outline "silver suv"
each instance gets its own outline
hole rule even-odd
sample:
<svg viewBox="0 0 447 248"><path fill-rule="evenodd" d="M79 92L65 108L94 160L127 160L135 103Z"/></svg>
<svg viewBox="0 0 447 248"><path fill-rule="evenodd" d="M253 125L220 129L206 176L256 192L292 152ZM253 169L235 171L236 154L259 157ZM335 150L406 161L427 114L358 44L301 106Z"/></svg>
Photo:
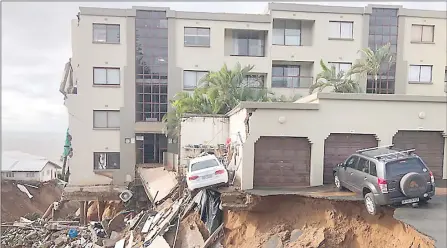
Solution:
<svg viewBox="0 0 447 248"><path fill-rule="evenodd" d="M395 205L425 203L435 194L435 187L434 178L432 173L422 159L414 153L414 149L408 150L399 150L395 149L390 146L378 147L360 150L353 154L343 163L338 164L333 171L334 179L336 187L340 190L345 188L353 192L359 193L363 196L366 208L369 214L374 215L378 213L379 206L386 205Z"/></svg>

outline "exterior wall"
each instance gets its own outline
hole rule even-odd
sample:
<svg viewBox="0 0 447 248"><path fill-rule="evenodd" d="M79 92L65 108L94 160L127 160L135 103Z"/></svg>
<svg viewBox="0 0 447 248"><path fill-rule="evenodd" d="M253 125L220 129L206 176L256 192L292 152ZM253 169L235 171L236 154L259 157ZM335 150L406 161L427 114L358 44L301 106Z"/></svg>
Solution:
<svg viewBox="0 0 447 248"><path fill-rule="evenodd" d="M247 116L247 109L242 109L235 113L232 113L229 119L229 134L232 142L232 146L236 149L233 154L233 157L229 164L229 167L234 169L236 174L236 182L240 185L242 174L243 150L243 146L247 137L246 136L246 129L245 120Z"/></svg>
<svg viewBox="0 0 447 248"><path fill-rule="evenodd" d="M231 33L227 30L236 29L263 30L270 32L270 23L251 23L224 21L195 20L175 19L175 31L176 35L175 46L175 57L174 66L178 68L177 73L180 73L179 78L182 79L178 82L183 82L183 70L210 71L215 71L220 70L225 63L230 69L238 62L243 66L250 65L254 65L252 72L270 74L271 68L271 64L269 47L266 43L265 57L255 57L233 56L228 56L232 46L231 37ZM184 27L210 27L210 47L184 47Z"/></svg>
<svg viewBox="0 0 447 248"><path fill-rule="evenodd" d="M444 73L447 62L447 20L439 18L426 18L406 16L401 16L398 21L404 23L404 32L400 35L404 36L403 41L403 59L405 70L403 74L405 77L402 83L406 84L406 94L415 95L446 95L444 84ZM410 65L432 65L432 84L417 84L408 82L408 73ZM415 43L411 41L411 28L413 24L430 25L434 25L434 43Z"/></svg>
<svg viewBox="0 0 447 248"><path fill-rule="evenodd" d="M375 134L379 141L379 145L392 144L392 138L398 130L427 130L440 131L446 133L446 118L438 115L446 112L446 101L441 99L436 102L429 102L425 99L402 101L393 100L393 97L404 97L402 96L384 95L375 97L379 100L360 100L324 99L320 97L319 104L304 104L292 103L303 109L257 109L250 118L250 133L243 147L242 189L253 189L254 143L262 136L283 136L306 137L310 140L312 147L311 156L311 186L321 185L323 180L324 142L330 133L352 133ZM386 120L387 125L377 125L377 115L382 120ZM425 113L425 118L419 118L421 112ZM279 121L280 116L284 121L282 125ZM319 109L312 109L311 106L318 106ZM403 119L401 113L406 113ZM364 96L359 98L368 98Z"/></svg>
<svg viewBox="0 0 447 248"><path fill-rule="evenodd" d="M57 178L57 173L58 167L56 167L50 163L47 163L47 164L42 170L40 173L40 181L43 182L49 181Z"/></svg>
<svg viewBox="0 0 447 248"><path fill-rule="evenodd" d="M14 172L14 177L6 177L7 172L2 172L2 179L7 180L24 181L29 181L36 182L40 181L40 173L38 172L34 172L34 177L27 177L27 173L29 172Z"/></svg>
<svg viewBox="0 0 447 248"><path fill-rule="evenodd" d="M204 117L199 116L195 117L187 117L182 121L180 129L180 145L181 149L180 156L180 160L182 165L186 165L186 160L183 147L189 145L209 145L216 146L220 144L225 144L226 140L229 136L228 130L229 132L228 118L223 116L221 117Z"/></svg>
<svg viewBox="0 0 447 248"><path fill-rule="evenodd" d="M124 80L125 73L124 69L127 65L127 50L128 42L126 34L127 28L126 17L108 16L100 16L82 15L79 25L77 20L72 20L72 54L73 80L77 85L77 94L69 95L65 102L69 113L69 124L70 132L73 138L72 142L73 156L70 161L72 168L70 178L70 185L86 185L109 184L112 180L109 178L95 174L93 170L93 152L120 152L120 129L93 129L93 110L120 110L123 106L124 94L124 88L127 83L133 83ZM94 44L92 36L93 32L92 23L120 24L120 44ZM120 86L97 86L93 85L93 67L120 67ZM122 163L121 168L126 167Z"/></svg>

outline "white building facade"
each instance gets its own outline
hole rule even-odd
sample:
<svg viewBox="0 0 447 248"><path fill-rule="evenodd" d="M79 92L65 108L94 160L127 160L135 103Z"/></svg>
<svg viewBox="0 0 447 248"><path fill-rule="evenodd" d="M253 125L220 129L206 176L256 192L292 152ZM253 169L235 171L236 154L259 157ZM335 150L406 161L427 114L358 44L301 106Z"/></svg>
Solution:
<svg viewBox="0 0 447 248"><path fill-rule="evenodd" d="M206 72L219 70L224 64L231 67L240 62L242 66L254 64L253 75L246 79L250 83L254 77L263 79L255 87L267 87L280 96L307 95L309 86L315 82L316 75L320 72L320 60L332 64L339 70L346 70L360 57L359 50L367 47L374 48L389 42L396 63L380 75L377 88L372 84L372 80L360 79L360 84L366 93L442 96L446 96L445 82L447 59L446 32L446 16L444 11L407 10L399 6L335 7L277 3L270 3L265 14L241 14L205 13L174 11L167 8L137 7L126 9L80 8L80 19L72 21L72 56L69 68L70 79L68 84L61 85L69 115L69 126L72 137L73 156L70 160L70 181L68 186L79 187L95 185L124 185L135 177L135 166L139 164L159 164L163 162L163 153L167 151L178 152L178 145L170 143L163 133L162 118L169 108L169 101L176 93L194 89L200 79ZM316 178L313 184L318 184L321 180Z"/></svg>

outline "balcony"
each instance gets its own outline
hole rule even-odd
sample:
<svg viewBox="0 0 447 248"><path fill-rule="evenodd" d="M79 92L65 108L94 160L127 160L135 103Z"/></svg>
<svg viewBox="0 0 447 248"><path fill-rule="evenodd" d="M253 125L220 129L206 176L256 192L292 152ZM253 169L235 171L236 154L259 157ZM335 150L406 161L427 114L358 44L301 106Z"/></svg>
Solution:
<svg viewBox="0 0 447 248"><path fill-rule="evenodd" d="M313 81L313 77L305 76L273 76L272 79L272 88L277 88L298 89L307 89L312 85Z"/></svg>
<svg viewBox="0 0 447 248"><path fill-rule="evenodd" d="M272 70L271 87L273 92L277 95L282 95L286 96L291 97L298 94L302 96L307 95L309 87L313 84L313 62L309 62L303 61L299 62L281 61L274 61L272 66Z"/></svg>
<svg viewBox="0 0 447 248"><path fill-rule="evenodd" d="M266 57L266 48L265 43L267 35L267 31L261 30L242 30L226 29L225 32L225 52L224 50L226 56L232 56L255 57Z"/></svg>
<svg viewBox="0 0 447 248"><path fill-rule="evenodd" d="M274 19L273 22L272 48L272 59L275 60L296 60L294 59L311 60L315 56L313 46L314 20L302 20L280 19Z"/></svg>

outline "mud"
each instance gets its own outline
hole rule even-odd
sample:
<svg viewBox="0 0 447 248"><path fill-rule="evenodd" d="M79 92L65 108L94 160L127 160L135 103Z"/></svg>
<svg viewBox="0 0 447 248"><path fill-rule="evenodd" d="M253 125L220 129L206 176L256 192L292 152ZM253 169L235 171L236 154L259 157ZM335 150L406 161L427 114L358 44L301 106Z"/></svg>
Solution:
<svg viewBox="0 0 447 248"><path fill-rule="evenodd" d="M30 200L27 195L19 190L16 182L5 180L1 182L1 222L7 222L14 221L28 214L35 214L41 216L53 202L60 200L62 193L62 187L58 185L55 181L51 181L39 184L37 189L30 187L26 187L32 196L34 197ZM62 217L73 213L77 210L78 206L75 202L67 202L59 215Z"/></svg>
<svg viewBox="0 0 447 248"><path fill-rule="evenodd" d="M394 209L384 208L381 216L372 216L367 213L362 202L352 202L334 201L323 199L315 199L290 195L288 196L269 196L263 197L258 205L250 211L226 211L224 216L225 226L225 238L223 242L224 247L233 248L253 248L258 247L265 248L287 247L291 248L306 247L345 247L349 248L366 247L396 248L415 247L434 247L434 241L418 232L413 228L393 218ZM300 237L296 238L296 233L300 233Z"/></svg>

